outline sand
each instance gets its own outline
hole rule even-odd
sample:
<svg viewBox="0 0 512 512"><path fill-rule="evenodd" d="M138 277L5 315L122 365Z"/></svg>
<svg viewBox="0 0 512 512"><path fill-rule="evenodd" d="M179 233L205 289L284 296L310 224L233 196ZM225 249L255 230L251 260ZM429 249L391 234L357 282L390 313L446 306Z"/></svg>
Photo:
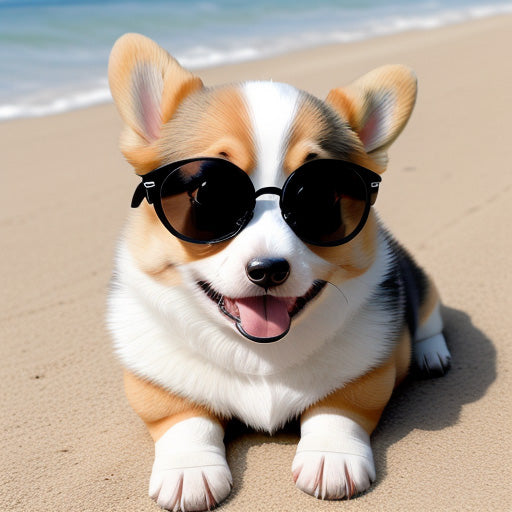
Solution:
<svg viewBox="0 0 512 512"><path fill-rule="evenodd" d="M376 205L384 221L434 277L443 296L447 338L453 357L453 369L442 379L409 382L394 395L373 438L378 478L370 492L350 502L321 502L295 489L290 472L297 437L293 429L273 437L251 432L234 432L228 444L228 458L234 475L234 491L221 511L383 511L508 510L512 507L510 365L511 349L512 233L511 229L512 153L510 122L512 115L512 16L502 16L424 32L407 33L351 44L318 48L265 60L206 70L202 75L208 84L252 78L268 78L288 82L324 97L330 88L345 84L372 68L385 63L405 63L416 69L420 85L417 107L411 121L390 152L391 161ZM0 381L1 410L0 511L157 511L146 492L154 450L149 435L124 398L120 365L113 355L104 324L104 306L116 241L137 181L116 148L121 124L112 104L51 117L0 123L2 203L0 210L2 287Z"/></svg>

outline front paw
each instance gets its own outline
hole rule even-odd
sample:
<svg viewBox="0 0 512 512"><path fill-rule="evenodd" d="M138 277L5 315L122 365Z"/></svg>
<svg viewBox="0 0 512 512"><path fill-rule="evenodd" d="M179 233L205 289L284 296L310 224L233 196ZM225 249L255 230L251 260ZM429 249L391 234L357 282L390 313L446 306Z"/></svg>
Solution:
<svg viewBox="0 0 512 512"><path fill-rule="evenodd" d="M149 488L149 494L163 509L186 512L210 510L227 497L232 487L232 477L226 461L222 427L216 422L205 418L191 418L175 425L164 434L155 444L155 458Z"/></svg>
<svg viewBox="0 0 512 512"><path fill-rule="evenodd" d="M167 510L178 511L204 511L212 509L229 495L232 485L232 476L226 463L217 465L206 465L195 467L180 468L163 470L153 470L150 481L149 494L159 506ZM195 453L194 457L201 458L200 453ZM205 453L205 461L211 454Z"/></svg>
<svg viewBox="0 0 512 512"><path fill-rule="evenodd" d="M297 448L297 452L292 465L292 471L297 487L303 491L318 498L331 500L345 498L349 499L358 494L368 489L375 478L375 468L368 435L358 424L347 418L338 415L321 414L313 417L303 422L301 440Z"/></svg>
<svg viewBox="0 0 512 512"><path fill-rule="evenodd" d="M306 493L321 499L332 500L347 498L348 499L368 489L375 478L375 471L373 465L365 457L349 454L343 454L317 451L319 452L303 452L296 455L292 467L293 477L297 487Z"/></svg>

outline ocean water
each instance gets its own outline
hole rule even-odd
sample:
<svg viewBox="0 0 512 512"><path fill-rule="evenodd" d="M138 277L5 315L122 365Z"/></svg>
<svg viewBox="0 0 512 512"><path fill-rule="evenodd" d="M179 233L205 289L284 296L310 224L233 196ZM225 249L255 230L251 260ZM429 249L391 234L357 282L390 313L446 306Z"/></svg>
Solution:
<svg viewBox="0 0 512 512"><path fill-rule="evenodd" d="M105 0L80 1L76 0L0 0L0 121L12 118L48 115L111 100L106 75L109 52L115 40L125 32L139 32L151 37L172 54L186 67L196 68L259 58L302 48L337 42L343 43L408 30L426 30L471 19L512 12L512 1L458 0L229 0L151 0L147 1Z"/></svg>

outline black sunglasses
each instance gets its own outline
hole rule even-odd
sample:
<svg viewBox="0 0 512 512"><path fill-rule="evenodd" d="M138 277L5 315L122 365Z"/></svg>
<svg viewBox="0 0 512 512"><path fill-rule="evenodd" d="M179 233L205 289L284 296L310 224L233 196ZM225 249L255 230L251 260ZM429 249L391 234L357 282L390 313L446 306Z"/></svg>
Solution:
<svg viewBox="0 0 512 512"><path fill-rule="evenodd" d="M158 168L142 176L142 181L136 189L131 204L132 208L137 208L145 197L153 206L161 222L175 236L185 241L200 244L212 244L227 240L237 235L251 220L258 197L267 193L280 196L280 208L284 220L302 241L319 246L337 246L350 241L361 231L368 217L371 205L375 203L381 179L379 175L354 163L330 159L320 159L307 162L289 175L281 189L276 187L265 187L256 191L248 174L228 160L217 158L196 158L175 162Z"/></svg>

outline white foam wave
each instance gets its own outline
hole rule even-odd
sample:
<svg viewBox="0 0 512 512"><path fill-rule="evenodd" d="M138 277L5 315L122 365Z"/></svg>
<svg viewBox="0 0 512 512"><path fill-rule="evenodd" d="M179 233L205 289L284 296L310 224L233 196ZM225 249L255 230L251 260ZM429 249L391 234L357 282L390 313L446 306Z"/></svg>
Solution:
<svg viewBox="0 0 512 512"><path fill-rule="evenodd" d="M109 89L106 87L92 90L75 93L56 98L47 103L41 104L35 104L30 101L13 104L0 104L0 120L5 120L23 117L38 117L62 113L71 110L82 108L109 101L111 97Z"/></svg>
<svg viewBox="0 0 512 512"><path fill-rule="evenodd" d="M449 9L421 16L390 16L362 21L351 28L326 32L311 28L299 34L283 34L271 40L257 40L246 42L240 48L240 41L234 42L232 48L219 48L203 46L197 46L182 52L177 58L186 67L193 69L211 67L225 64L258 59L310 47L333 43L347 43L374 37L415 30L428 30L440 27L464 22L470 20L512 13L512 3L460 7L459 9ZM0 121L18 118L47 116L110 101L111 96L104 78L87 90L80 89L64 92L60 90L46 91L36 97L18 98L9 103L0 104Z"/></svg>
<svg viewBox="0 0 512 512"><path fill-rule="evenodd" d="M418 30L429 30L477 19L512 13L512 2L511 4L489 5L447 10L430 15L416 16L389 16L379 19L369 20L352 30L340 30L327 32L310 30L303 33L298 38L296 34L282 36L271 41L255 41L253 46L246 46L242 48L219 50L198 46L187 51L177 57L181 64L190 69L206 68L226 64L258 59L310 47L333 43L347 43L403 32Z"/></svg>
<svg viewBox="0 0 512 512"><path fill-rule="evenodd" d="M192 69L205 68L225 64L253 60L263 57L266 54L262 50L252 47L239 48L225 51L209 49L205 47L199 46L185 53L181 56L177 56L180 63L185 67Z"/></svg>

